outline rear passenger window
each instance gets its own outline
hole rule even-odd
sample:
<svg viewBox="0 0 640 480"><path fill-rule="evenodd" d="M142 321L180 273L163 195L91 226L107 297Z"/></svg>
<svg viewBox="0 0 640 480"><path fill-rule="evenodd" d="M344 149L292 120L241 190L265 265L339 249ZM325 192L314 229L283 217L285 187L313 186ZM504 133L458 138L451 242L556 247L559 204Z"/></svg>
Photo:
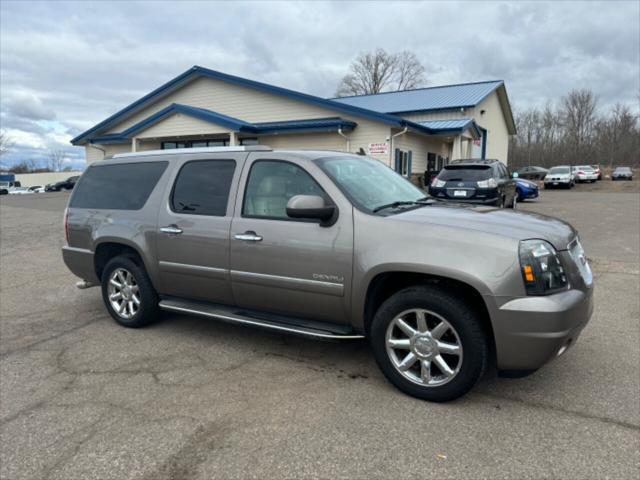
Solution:
<svg viewBox="0 0 640 480"><path fill-rule="evenodd" d="M92 166L84 173L75 187L70 203L71 208L109 209L124 210L138 210L142 208L168 165L168 162L147 162L125 163L109 165Z"/></svg>
<svg viewBox="0 0 640 480"><path fill-rule="evenodd" d="M171 207L174 212L198 215L225 216L227 208L228 199L236 164L234 160L205 160L203 161L192 161L184 164L177 176L171 198Z"/></svg>

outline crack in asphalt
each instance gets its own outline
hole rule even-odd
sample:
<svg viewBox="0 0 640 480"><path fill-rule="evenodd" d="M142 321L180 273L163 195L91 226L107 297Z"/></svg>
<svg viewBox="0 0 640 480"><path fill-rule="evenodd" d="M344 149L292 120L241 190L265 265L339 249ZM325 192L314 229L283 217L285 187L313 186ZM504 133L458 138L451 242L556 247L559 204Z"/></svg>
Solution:
<svg viewBox="0 0 640 480"><path fill-rule="evenodd" d="M550 404L546 404L539 402L535 402L511 397L507 397L485 393L475 392L474 395L481 397L485 397L494 400L501 400L519 404L539 409L553 411L590 420L595 420L612 425L635 431L640 431L640 425L615 419L569 409Z"/></svg>
<svg viewBox="0 0 640 480"><path fill-rule="evenodd" d="M91 319L90 321L78 325L66 330L57 333L53 335L12 350L9 350L0 354L0 360L3 360L8 357L17 353L22 353L42 344L59 338L82 329L98 321L103 320L103 316ZM95 311L81 312L90 314L94 312L98 312L98 310L93 310Z"/></svg>

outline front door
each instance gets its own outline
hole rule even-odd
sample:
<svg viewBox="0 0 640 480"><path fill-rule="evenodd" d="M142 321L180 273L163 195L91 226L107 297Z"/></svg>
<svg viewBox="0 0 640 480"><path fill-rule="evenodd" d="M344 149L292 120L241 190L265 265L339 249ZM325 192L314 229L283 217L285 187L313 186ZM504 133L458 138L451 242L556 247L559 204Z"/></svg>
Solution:
<svg viewBox="0 0 640 480"><path fill-rule="evenodd" d="M350 304L353 238L352 207L344 203L345 198L336 199L335 188L315 165L302 163L294 158L287 160L259 159L249 160L244 170L231 230L231 277L234 296L238 305L245 308L337 323L345 323ZM338 221L330 226L321 226L319 222L288 218L285 208L289 199L299 194L318 195L339 207ZM325 187L334 190L334 198L330 198Z"/></svg>
<svg viewBox="0 0 640 480"><path fill-rule="evenodd" d="M158 220L157 250L160 284L158 289L161 294L197 299L226 304L233 304L229 273L229 241L233 204L229 199L235 197L235 187L241 166L236 158L189 160L180 167L174 181L168 187L168 203L160 209Z"/></svg>

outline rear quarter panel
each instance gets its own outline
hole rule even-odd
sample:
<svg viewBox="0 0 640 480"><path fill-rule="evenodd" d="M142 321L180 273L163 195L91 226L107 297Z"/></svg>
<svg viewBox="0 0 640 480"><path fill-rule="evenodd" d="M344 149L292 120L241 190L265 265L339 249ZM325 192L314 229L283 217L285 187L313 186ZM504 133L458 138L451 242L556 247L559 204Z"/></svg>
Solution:
<svg viewBox="0 0 640 480"><path fill-rule="evenodd" d="M156 259L156 243L158 210L163 200L164 194L168 179L175 166L171 161L169 163L143 207L138 210L126 210L79 208L68 208L68 243L69 247L84 249L94 253L102 243L113 242L129 246L138 252L153 283L156 284L158 272ZM69 200L69 206L73 198L73 193Z"/></svg>

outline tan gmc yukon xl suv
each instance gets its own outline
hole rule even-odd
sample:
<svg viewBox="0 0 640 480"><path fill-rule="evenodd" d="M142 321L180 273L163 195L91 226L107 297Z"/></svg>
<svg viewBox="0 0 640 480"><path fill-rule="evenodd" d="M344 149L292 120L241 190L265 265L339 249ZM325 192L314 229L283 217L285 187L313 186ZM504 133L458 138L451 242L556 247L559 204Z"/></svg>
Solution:
<svg viewBox="0 0 640 480"><path fill-rule="evenodd" d="M141 327L156 319L160 310L190 314L321 339L368 339L376 360L386 377L406 394L433 401L446 401L461 396L474 386L490 361L506 376L526 375L564 352L577 338L592 314L593 285L591 272L574 228L555 218L498 208L442 204L426 198L423 192L374 158L329 151L275 151L263 146L153 151L123 154L90 165L77 183L65 214L66 245L62 251L67 267L82 280L79 287L101 286L106 309L121 326Z"/></svg>

